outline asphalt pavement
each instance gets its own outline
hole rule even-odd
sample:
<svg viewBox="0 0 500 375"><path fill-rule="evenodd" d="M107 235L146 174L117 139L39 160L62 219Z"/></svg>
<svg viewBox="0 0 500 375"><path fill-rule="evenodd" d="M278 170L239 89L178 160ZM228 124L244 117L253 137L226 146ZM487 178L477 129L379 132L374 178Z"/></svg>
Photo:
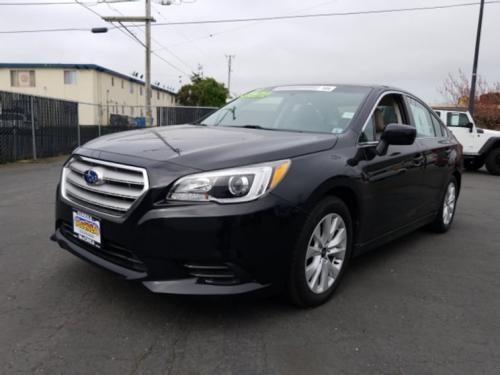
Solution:
<svg viewBox="0 0 500 375"><path fill-rule="evenodd" d="M318 308L303 310L291 306L283 298L262 296L213 298L179 297L153 294L139 284L128 282L106 271L90 265L61 249L48 239L53 230L54 194L63 158L31 163L17 163L0 167L0 374L319 374L500 374L500 177L491 176L484 171L464 174L462 190L453 227L447 234L437 235L422 229L378 250L355 259L332 301Z"/></svg>

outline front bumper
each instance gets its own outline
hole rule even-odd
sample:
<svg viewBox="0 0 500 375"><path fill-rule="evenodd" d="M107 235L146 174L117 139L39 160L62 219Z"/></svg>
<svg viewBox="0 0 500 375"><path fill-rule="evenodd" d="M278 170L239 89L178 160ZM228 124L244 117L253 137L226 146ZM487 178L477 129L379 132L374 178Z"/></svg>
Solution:
<svg viewBox="0 0 500 375"><path fill-rule="evenodd" d="M278 287L285 284L289 255L293 246L300 213L286 201L272 194L252 202L224 205L212 203L182 205L178 204L154 206L150 190L124 218L115 219L68 201L57 194L56 213L56 229L52 238L64 249L94 264L132 280L139 280L151 291L161 293L211 295L246 293L272 285ZM89 245L74 236L72 230L72 214L74 210L84 211L101 220L102 244L100 249Z"/></svg>

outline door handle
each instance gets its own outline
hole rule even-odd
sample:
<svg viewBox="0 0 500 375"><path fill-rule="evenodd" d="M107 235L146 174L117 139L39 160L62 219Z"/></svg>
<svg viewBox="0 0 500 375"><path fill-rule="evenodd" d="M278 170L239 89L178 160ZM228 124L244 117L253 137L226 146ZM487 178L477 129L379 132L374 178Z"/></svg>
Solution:
<svg viewBox="0 0 500 375"><path fill-rule="evenodd" d="M425 158L423 154L421 153L419 153L415 155L413 159L413 165L417 167L423 166Z"/></svg>

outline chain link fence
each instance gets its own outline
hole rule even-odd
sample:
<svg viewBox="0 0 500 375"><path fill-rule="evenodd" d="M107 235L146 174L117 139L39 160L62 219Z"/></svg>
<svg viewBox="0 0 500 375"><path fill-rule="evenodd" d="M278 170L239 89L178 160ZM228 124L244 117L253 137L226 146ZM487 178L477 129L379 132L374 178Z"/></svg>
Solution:
<svg viewBox="0 0 500 375"><path fill-rule="evenodd" d="M79 125L79 106L90 105L86 103L80 103L56 99L0 91L0 163L11 162L26 159L34 159L71 153L76 147L102 135L139 128L144 125L144 118L128 116L109 114L110 125ZM173 107L156 107L156 126L162 126L189 123L196 121L215 111L218 108L210 107L189 107L177 106Z"/></svg>
<svg viewBox="0 0 500 375"><path fill-rule="evenodd" d="M69 152L77 146L78 113L78 104L73 102L6 92L0 92L0 162L5 162L32 158L52 156Z"/></svg>
<svg viewBox="0 0 500 375"><path fill-rule="evenodd" d="M157 114L158 124L161 126L176 124L182 124L191 123L195 121L199 120L207 116L212 113L218 109L217 107L198 107L180 106L175 107L161 107L157 108Z"/></svg>

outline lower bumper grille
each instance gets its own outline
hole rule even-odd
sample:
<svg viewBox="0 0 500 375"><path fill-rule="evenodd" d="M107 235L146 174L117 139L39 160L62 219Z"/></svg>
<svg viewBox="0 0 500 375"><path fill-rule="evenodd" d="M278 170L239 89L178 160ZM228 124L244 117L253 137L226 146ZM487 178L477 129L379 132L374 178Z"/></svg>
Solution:
<svg viewBox="0 0 500 375"><path fill-rule="evenodd" d="M60 227L61 233L69 240L76 244L80 247L93 254L118 265L135 271L146 272L147 269L144 263L136 257L134 253L127 249L117 244L110 241L103 241L100 248L95 247L79 239L76 234L74 234L72 226L67 223L63 223Z"/></svg>
<svg viewBox="0 0 500 375"><path fill-rule="evenodd" d="M207 284L222 285L231 285L240 283L241 281L230 267L224 264L196 263L187 263L183 265L189 275L198 278L202 282Z"/></svg>

